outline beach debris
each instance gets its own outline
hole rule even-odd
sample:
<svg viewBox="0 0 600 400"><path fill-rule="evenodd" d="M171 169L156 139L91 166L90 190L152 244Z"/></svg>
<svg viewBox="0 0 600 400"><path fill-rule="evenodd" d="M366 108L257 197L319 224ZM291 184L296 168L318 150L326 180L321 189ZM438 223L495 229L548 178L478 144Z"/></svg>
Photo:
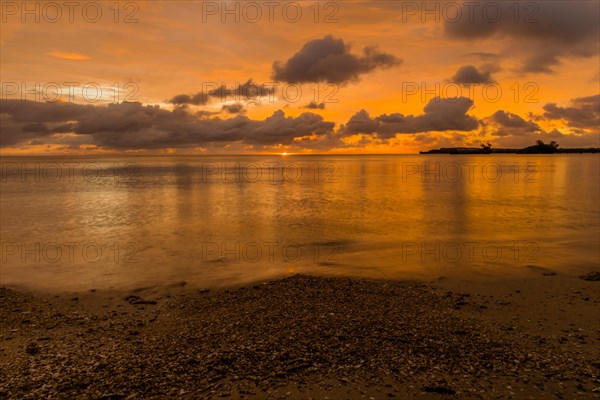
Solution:
<svg viewBox="0 0 600 400"><path fill-rule="evenodd" d="M480 295L453 292L446 294L428 285L409 282L387 282L303 276L296 276L251 289L215 290L209 297L194 289L160 302L160 307L128 307L124 302L145 304L146 299L128 291L109 309L70 303L68 296L47 302L0 287L0 320L6 321L7 330L20 328L17 340L2 339L2 344L19 350L21 356L0 358L1 384L7 398L66 398L118 399L173 398L181 397L207 400L220 397L281 398L290 391L290 398L425 398L463 397L487 399L508 398L525 389L536 399L551 391L569 398L577 383L590 390L597 385L598 364L592 353L596 342L584 341L586 331L577 326L556 336L529 334L517 321L511 326L457 310L456 306L474 310ZM31 310L29 317L38 326L56 325L50 341L39 342L40 331L21 324L23 310ZM40 347L22 348L31 341L36 341ZM28 357L23 351L40 354L44 356ZM161 323L150 324L159 314Z"/></svg>
<svg viewBox="0 0 600 400"><path fill-rule="evenodd" d="M155 300L147 300L135 295L129 295L125 297L125 300L131 304L136 305L142 305L149 304L153 305L157 303Z"/></svg>
<svg viewBox="0 0 600 400"><path fill-rule="evenodd" d="M586 274L580 276L580 280L581 279L588 281L600 281L600 272L598 271L593 271Z"/></svg>
<svg viewBox="0 0 600 400"><path fill-rule="evenodd" d="M26 350L25 350L28 355L34 355L39 354L40 350L39 346L34 342L32 342L27 345Z"/></svg>
<svg viewBox="0 0 600 400"><path fill-rule="evenodd" d="M432 385L425 386L421 389L425 392L449 395L455 395L456 391L447 385L445 384L430 384Z"/></svg>
<svg viewBox="0 0 600 400"><path fill-rule="evenodd" d="M98 400L119 400L124 399L127 397L123 394L117 393L110 393L108 394L104 394L99 397Z"/></svg>

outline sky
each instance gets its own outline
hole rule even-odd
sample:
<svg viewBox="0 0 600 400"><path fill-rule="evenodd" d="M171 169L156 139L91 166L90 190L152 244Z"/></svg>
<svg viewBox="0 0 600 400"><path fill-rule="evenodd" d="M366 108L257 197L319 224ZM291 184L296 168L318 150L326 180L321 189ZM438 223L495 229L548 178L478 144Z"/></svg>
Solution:
<svg viewBox="0 0 600 400"><path fill-rule="evenodd" d="M495 147L525 147L540 140L558 142L561 147L600 147L600 3L596 1L326 1L130 1L26 2L1 0L0 33L0 155L106 154L409 153L443 147L476 147L488 141Z"/></svg>

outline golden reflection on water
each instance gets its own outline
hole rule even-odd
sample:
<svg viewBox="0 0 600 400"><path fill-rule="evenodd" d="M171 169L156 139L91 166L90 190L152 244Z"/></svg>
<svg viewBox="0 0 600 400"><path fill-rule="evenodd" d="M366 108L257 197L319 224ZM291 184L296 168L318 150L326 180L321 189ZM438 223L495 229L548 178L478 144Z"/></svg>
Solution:
<svg viewBox="0 0 600 400"><path fill-rule="evenodd" d="M77 289L165 284L183 281L199 286L228 286L300 272L382 278L429 278L441 276L508 277L530 273L532 266L554 269L566 274L576 274L598 265L600 157L596 155L392 156L291 156L197 157L4 158L1 195L2 283L61 289ZM73 178L51 179L41 172L22 175L13 171L25 165L77 165Z"/></svg>

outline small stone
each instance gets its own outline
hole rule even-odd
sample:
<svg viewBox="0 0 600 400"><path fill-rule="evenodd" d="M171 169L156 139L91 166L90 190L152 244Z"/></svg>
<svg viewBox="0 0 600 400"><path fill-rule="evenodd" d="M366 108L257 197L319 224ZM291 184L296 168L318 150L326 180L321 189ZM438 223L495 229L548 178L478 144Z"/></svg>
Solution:
<svg viewBox="0 0 600 400"><path fill-rule="evenodd" d="M30 355L35 355L39 353L40 351L39 346L34 342L30 343L29 343L26 348L26 353Z"/></svg>
<svg viewBox="0 0 600 400"><path fill-rule="evenodd" d="M124 394L116 393L112 393L108 394L104 394L101 396L100 396L98 400L118 400L125 399L126 396Z"/></svg>
<svg viewBox="0 0 600 400"><path fill-rule="evenodd" d="M600 272L596 271L593 271L586 274L580 276L580 280L581 279L588 281L600 281Z"/></svg>
<svg viewBox="0 0 600 400"><path fill-rule="evenodd" d="M423 387L422 389L424 392L442 394L453 395L457 394L455 390L446 385L441 385L437 384L435 385L431 385Z"/></svg>
<svg viewBox="0 0 600 400"><path fill-rule="evenodd" d="M138 296L134 295L129 295L125 297L125 300L131 304L136 305L142 305L149 304L153 305L157 303L155 300L146 300Z"/></svg>

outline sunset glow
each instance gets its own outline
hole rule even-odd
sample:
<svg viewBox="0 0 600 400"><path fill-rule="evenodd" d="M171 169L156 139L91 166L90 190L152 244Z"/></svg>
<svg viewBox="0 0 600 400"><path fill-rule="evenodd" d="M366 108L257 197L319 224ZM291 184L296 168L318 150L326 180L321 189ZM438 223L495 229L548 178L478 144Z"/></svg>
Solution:
<svg viewBox="0 0 600 400"><path fill-rule="evenodd" d="M600 310L600 0L80 0L0 0L0 399L190 400L573 399L599 398Z"/></svg>
<svg viewBox="0 0 600 400"><path fill-rule="evenodd" d="M297 3L295 7L269 9L259 1L255 7L233 2L229 13L220 2L137 2L110 6L91 2L89 6L64 10L59 16L51 6L27 13L18 2L3 2L2 44L2 154L82 154L139 152L160 155L166 147L176 154L194 154L200 146L207 154L272 153L283 146L296 153L412 153L437 147L476 146L488 140L498 147L522 147L540 140L556 140L564 147L598 147L599 62L598 51L598 2L577 0L521 4L502 1L500 20L488 22L494 2L473 10L463 3L369 1ZM64 115L63 120L43 116L49 114ZM291 8L299 10L300 18L292 17Z"/></svg>

